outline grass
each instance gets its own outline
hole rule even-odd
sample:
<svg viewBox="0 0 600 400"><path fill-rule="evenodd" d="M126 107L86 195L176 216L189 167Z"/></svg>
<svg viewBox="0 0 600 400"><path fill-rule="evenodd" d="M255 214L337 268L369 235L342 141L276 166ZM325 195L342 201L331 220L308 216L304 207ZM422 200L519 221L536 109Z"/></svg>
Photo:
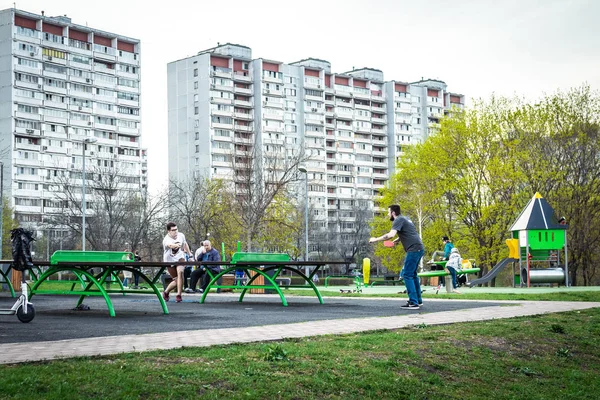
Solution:
<svg viewBox="0 0 600 400"><path fill-rule="evenodd" d="M464 289L460 295L447 293L440 291L439 294L423 292L422 298L451 299L462 300L460 299L479 300L518 300L541 301L581 301L600 302L600 291L555 292L549 293L469 293L468 289ZM406 289L402 286L398 288L398 293L340 293L338 289L329 291L319 288L322 296L335 297L370 297L381 298L385 297L390 298L407 298L406 294L401 292ZM304 290L290 289L284 291L284 295L314 296L313 290Z"/></svg>
<svg viewBox="0 0 600 400"><path fill-rule="evenodd" d="M585 311L481 322L433 326L422 324L407 329L332 336L314 337L274 342L184 349L0 366L2 385L0 397L9 399L134 398L153 399L172 398L257 399L270 398L293 399L394 399L402 398L427 399L478 399L482 398L507 399L600 399L600 381L597 375L600 364L600 308Z"/></svg>

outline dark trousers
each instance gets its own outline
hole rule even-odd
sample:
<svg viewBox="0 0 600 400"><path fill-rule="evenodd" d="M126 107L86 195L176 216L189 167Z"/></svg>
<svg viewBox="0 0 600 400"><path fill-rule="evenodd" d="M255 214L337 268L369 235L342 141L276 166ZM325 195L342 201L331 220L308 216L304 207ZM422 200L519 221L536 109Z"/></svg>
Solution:
<svg viewBox="0 0 600 400"><path fill-rule="evenodd" d="M188 287L188 279L190 279L192 272L192 267L190 266L186 266L184 270L184 289ZM193 289L195 286L194 284L194 286Z"/></svg>
<svg viewBox="0 0 600 400"><path fill-rule="evenodd" d="M191 272L190 287L192 290L196 290L196 287L199 280L202 279L201 284L201 289L205 290L209 283L212 278L206 271L205 267L200 267L195 270ZM218 274L221 271L216 269L211 269L210 272L214 275Z"/></svg>

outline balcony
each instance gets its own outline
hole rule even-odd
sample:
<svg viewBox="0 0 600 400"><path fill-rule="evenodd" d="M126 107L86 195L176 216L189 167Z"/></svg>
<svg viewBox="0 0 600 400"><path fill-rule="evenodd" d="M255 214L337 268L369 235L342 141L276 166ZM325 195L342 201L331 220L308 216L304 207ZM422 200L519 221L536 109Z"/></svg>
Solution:
<svg viewBox="0 0 600 400"><path fill-rule="evenodd" d="M335 118L349 121L353 120L353 112L337 111L336 111L335 115L334 113Z"/></svg>
<svg viewBox="0 0 600 400"><path fill-rule="evenodd" d="M270 110L266 108L263 114L263 118L266 119L282 121L284 120L284 115L276 114L278 113L272 113L268 111Z"/></svg>
<svg viewBox="0 0 600 400"><path fill-rule="evenodd" d="M24 65L19 64L15 62L14 65L14 71L17 72L21 72L34 75L41 75L42 71L40 67L35 68ZM37 64L41 66L41 62Z"/></svg>
<svg viewBox="0 0 600 400"><path fill-rule="evenodd" d="M371 97L369 92L367 89L361 90L361 88L354 87L354 97L356 98L368 100Z"/></svg>
<svg viewBox="0 0 600 400"><path fill-rule="evenodd" d="M128 134L129 135L139 135L140 133L140 128L135 128L120 126L117 127L117 132L120 133Z"/></svg>
<svg viewBox="0 0 600 400"><path fill-rule="evenodd" d="M317 82L313 80L306 80L305 78L304 86L305 88L310 89L322 89L323 87L324 86L322 81L320 80Z"/></svg>
<svg viewBox="0 0 600 400"><path fill-rule="evenodd" d="M116 54L116 49L108 46L104 46L97 44L93 44L93 57L101 60L108 61L112 63L115 63L117 59Z"/></svg>
<svg viewBox="0 0 600 400"><path fill-rule="evenodd" d="M254 118L252 113L248 113L236 112L235 111L234 116L236 119L247 120L249 121L254 119Z"/></svg>
<svg viewBox="0 0 600 400"><path fill-rule="evenodd" d="M394 96L394 101L406 103L411 103L412 101L411 95L408 93L407 92L405 96L398 96L396 93Z"/></svg>
<svg viewBox="0 0 600 400"><path fill-rule="evenodd" d="M233 123L222 123L212 122L211 124L211 128L214 129L226 129L230 130L233 129Z"/></svg>
<svg viewBox="0 0 600 400"><path fill-rule="evenodd" d="M32 137L37 137L41 136L41 131L38 129L31 129L20 127L15 127L15 133L20 135ZM37 148L39 149L39 145Z"/></svg>
<svg viewBox="0 0 600 400"><path fill-rule="evenodd" d="M223 110L215 109L211 109L211 115L219 116L232 117L234 113L232 108L228 109L230 110Z"/></svg>
<svg viewBox="0 0 600 400"><path fill-rule="evenodd" d="M253 107L253 103L249 101L241 100L234 100L233 102L235 106L244 107ZM211 99L213 99L212 97ZM229 104L228 102L227 104Z"/></svg>
<svg viewBox="0 0 600 400"><path fill-rule="evenodd" d="M306 129L305 132L305 136L318 137L324 137L325 135L325 133L321 131ZM320 145L316 147L321 149L321 145Z"/></svg>
<svg viewBox="0 0 600 400"><path fill-rule="evenodd" d="M13 35L17 40L35 43L39 45L40 41L42 32L35 30L14 26L13 31Z"/></svg>
<svg viewBox="0 0 600 400"><path fill-rule="evenodd" d="M309 95L305 95L305 100L319 102L323 102L324 100L323 96L317 96Z"/></svg>
<svg viewBox="0 0 600 400"><path fill-rule="evenodd" d="M234 87L234 93L239 94L248 95L252 95L253 93L252 89L250 88L243 88L235 86Z"/></svg>
<svg viewBox="0 0 600 400"><path fill-rule="evenodd" d="M224 104L228 105L233 104L234 101L230 98L214 97L210 97L210 101L215 104Z"/></svg>
<svg viewBox="0 0 600 400"><path fill-rule="evenodd" d="M284 97L284 93L283 90L269 89L263 88L263 94L276 97Z"/></svg>
<svg viewBox="0 0 600 400"><path fill-rule="evenodd" d="M252 82L252 78L249 71L235 71L233 74L233 80L235 81L248 82Z"/></svg>
<svg viewBox="0 0 600 400"><path fill-rule="evenodd" d="M233 92L234 90L234 86L232 85L224 85L214 84L210 84L210 89L212 90L229 92Z"/></svg>
<svg viewBox="0 0 600 400"><path fill-rule="evenodd" d="M305 123L308 125L324 125L324 121L323 118L316 118L312 115L308 114L305 114Z"/></svg>
<svg viewBox="0 0 600 400"><path fill-rule="evenodd" d="M267 126L263 126L262 128L264 132L268 132L283 133L283 127Z"/></svg>
<svg viewBox="0 0 600 400"><path fill-rule="evenodd" d="M253 132L253 126L251 125L240 125L236 124L233 128L237 131L244 132Z"/></svg>
<svg viewBox="0 0 600 400"><path fill-rule="evenodd" d="M89 124L92 125L97 129L100 130L114 131L112 132L116 131L117 127L114 125L107 124L96 122L95 124L91 123Z"/></svg>
<svg viewBox="0 0 600 400"><path fill-rule="evenodd" d="M211 70L210 72L210 76L213 77L229 78L232 79L234 74L233 74L231 69L227 68L218 68L215 70Z"/></svg>
<svg viewBox="0 0 600 400"><path fill-rule="evenodd" d="M263 107L269 107L273 108L284 109L284 104L282 103L270 101L263 101Z"/></svg>
<svg viewBox="0 0 600 400"><path fill-rule="evenodd" d="M355 132L367 133L371 133L371 127L369 126L354 126L354 128L353 128Z"/></svg>
<svg viewBox="0 0 600 400"><path fill-rule="evenodd" d="M43 90L47 92L55 93L57 94L66 95L67 93L67 89L62 87L53 86L46 84L44 84Z"/></svg>
<svg viewBox="0 0 600 400"><path fill-rule="evenodd" d="M120 51L117 53L118 61L121 62L132 65L136 66L140 66L140 58L138 53L133 53L125 51Z"/></svg>
<svg viewBox="0 0 600 400"><path fill-rule="evenodd" d="M385 118L378 118L372 117L371 120L372 123L376 124L387 125L387 119Z"/></svg>

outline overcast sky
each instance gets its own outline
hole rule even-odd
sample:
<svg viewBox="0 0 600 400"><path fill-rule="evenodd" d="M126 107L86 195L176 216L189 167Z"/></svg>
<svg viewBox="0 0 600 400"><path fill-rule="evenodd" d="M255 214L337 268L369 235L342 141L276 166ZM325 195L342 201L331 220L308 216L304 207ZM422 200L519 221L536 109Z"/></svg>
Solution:
<svg viewBox="0 0 600 400"><path fill-rule="evenodd" d="M211 0L152 2L148 1L106 0L95 2L76 0L26 0L15 3L18 9L48 16L68 15L74 23L139 39L142 43L142 142L149 150L149 184L152 192L167 186L166 144L167 140L167 63L193 55L199 51L229 42L251 47L253 58L266 58L289 63L310 57L329 60L333 72L344 72L354 68L369 67L383 70L385 80L414 81L425 77L446 81L449 91L466 95L468 104L472 98L487 98L493 93L510 96L515 94L532 99L587 82L596 90L600 89L600 1L592 0L370 0L311 0L295 1L233 0L223 1ZM1 9L13 7L13 2L0 0Z"/></svg>

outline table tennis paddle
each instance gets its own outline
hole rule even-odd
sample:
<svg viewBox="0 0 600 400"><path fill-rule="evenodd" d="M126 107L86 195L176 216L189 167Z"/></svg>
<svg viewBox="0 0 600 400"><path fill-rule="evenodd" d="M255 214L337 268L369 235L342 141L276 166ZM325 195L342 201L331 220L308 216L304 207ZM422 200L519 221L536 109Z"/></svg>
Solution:
<svg viewBox="0 0 600 400"><path fill-rule="evenodd" d="M383 244L385 247L394 247L395 245L396 244L392 241L387 240L389 241L384 241Z"/></svg>

